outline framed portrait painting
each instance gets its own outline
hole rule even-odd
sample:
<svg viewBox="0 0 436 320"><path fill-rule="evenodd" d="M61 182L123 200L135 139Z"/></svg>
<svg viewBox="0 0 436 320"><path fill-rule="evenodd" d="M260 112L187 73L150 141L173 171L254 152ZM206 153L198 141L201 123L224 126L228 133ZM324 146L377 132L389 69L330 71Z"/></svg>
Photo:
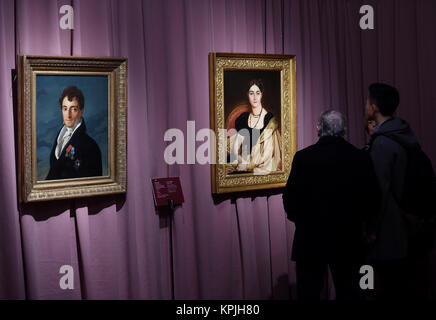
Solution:
<svg viewBox="0 0 436 320"><path fill-rule="evenodd" d="M21 55L18 59L18 102L19 108L18 131L18 155L19 169L18 173L20 202L28 202L122 193L126 192L127 116L127 59L121 58L41 56Z"/></svg>
<svg viewBox="0 0 436 320"><path fill-rule="evenodd" d="M290 172L292 160L297 148L296 125L296 57L292 55L276 55L221 53L209 53L210 95L210 115L211 127L216 134L215 149L216 161L211 167L212 193L224 193L285 187Z"/></svg>

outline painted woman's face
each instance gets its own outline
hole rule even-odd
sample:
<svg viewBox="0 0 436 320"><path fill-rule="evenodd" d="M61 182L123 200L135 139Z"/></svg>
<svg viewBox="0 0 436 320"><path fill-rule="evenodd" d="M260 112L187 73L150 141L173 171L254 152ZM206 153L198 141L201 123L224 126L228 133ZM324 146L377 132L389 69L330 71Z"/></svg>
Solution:
<svg viewBox="0 0 436 320"><path fill-rule="evenodd" d="M248 96L250 104L252 108L260 107L261 105L262 93L257 85L252 85L254 86L251 86L248 92Z"/></svg>

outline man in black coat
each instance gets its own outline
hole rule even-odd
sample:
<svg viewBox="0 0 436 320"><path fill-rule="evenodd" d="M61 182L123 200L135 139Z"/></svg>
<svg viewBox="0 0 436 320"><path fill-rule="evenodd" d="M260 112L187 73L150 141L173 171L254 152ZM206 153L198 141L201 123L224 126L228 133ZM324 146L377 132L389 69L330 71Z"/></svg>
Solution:
<svg viewBox="0 0 436 320"><path fill-rule="evenodd" d="M45 180L52 180L87 177L102 176L102 165L101 152L96 142L87 134L86 129L85 121L82 116L84 111L84 98L83 94L77 87L71 86L64 90L59 100L61 107L64 123L64 125L58 133L55 140L50 156L50 170Z"/></svg>
<svg viewBox="0 0 436 320"><path fill-rule="evenodd" d="M296 262L297 274L297 289L298 299L319 299L329 264L335 286L337 299L357 299L359 295L359 270L363 263L364 253L364 224L376 213L379 202L379 196L377 181L369 155L344 140L346 124L344 116L337 111L329 110L322 113L317 125L319 141L315 144L297 152L294 157L291 172L283 196L284 206L288 219L294 222L296 227L293 245L292 258Z"/></svg>

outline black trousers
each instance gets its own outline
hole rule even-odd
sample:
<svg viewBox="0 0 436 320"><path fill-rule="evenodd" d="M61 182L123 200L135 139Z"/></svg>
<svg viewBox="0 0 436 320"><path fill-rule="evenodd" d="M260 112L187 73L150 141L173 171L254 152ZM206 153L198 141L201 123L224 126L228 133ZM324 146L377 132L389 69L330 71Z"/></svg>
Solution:
<svg viewBox="0 0 436 320"><path fill-rule="evenodd" d="M375 292L377 300L425 300L429 299L430 285L429 287L430 277L430 261L429 254L424 254L417 256L412 256L402 259L374 262L375 276Z"/></svg>
<svg viewBox="0 0 436 320"><path fill-rule="evenodd" d="M360 299L360 291L359 282L361 275L358 273L362 264L355 262L340 262L328 264L324 262L312 261L296 261L297 289L297 298L300 300L320 300L322 290L326 282L327 272L327 268L329 265L331 272L336 292L336 300L356 300Z"/></svg>

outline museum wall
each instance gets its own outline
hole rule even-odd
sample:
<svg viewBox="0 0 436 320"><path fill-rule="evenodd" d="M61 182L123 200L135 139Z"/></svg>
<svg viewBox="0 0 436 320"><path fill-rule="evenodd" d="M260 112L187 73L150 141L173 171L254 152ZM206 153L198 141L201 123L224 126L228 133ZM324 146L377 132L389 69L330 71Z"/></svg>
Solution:
<svg viewBox="0 0 436 320"><path fill-rule="evenodd" d="M211 197L210 166L197 164L166 165L163 155L168 142L164 141L165 130L176 127L186 133L187 121L195 121L196 131L209 127L208 52L223 52L293 54L297 55L297 84L298 150L317 142L315 123L321 111L333 107L345 113L349 120L348 140L359 147L364 145L363 115L367 88L371 82L382 81L395 85L402 95L398 115L408 120L435 165L436 157L434 122L436 97L432 76L436 70L436 30L435 25L436 5L433 1L385 0L381 1L263 0L143 0L47 1L1 0L0 8L0 115L3 120L0 133L0 298L17 299L172 299L295 299L295 264L290 260L294 227L286 218L279 190L269 190L259 193ZM17 105L14 99L14 74L17 54L90 56L120 56L128 58L128 189L125 196L108 196L36 203L23 205L17 203ZM170 243L170 218L155 210L150 178L180 176L186 203L176 209L172 223L172 247ZM375 30L362 30L359 26L359 8L364 4L373 5L376 14ZM59 9L64 4L74 5L74 31L61 29ZM64 290L59 287L59 268L69 264L74 270L74 290ZM171 278L171 248L173 253L174 287ZM330 284L326 297L334 297L334 291Z"/></svg>

